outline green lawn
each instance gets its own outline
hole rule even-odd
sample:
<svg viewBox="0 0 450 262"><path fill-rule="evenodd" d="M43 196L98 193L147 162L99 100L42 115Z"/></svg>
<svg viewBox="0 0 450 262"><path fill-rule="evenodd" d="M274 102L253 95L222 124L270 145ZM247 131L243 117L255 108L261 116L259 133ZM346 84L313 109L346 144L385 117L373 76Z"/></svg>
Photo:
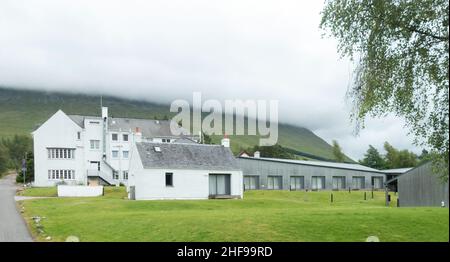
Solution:
<svg viewBox="0 0 450 262"><path fill-rule="evenodd" d="M384 192L375 192L375 198L371 200L369 192L367 201L363 200L364 192L333 192L335 203L330 203L330 192L249 191L245 192L245 200L156 201L132 201L124 199L126 195L123 188L106 187L106 196L94 198L60 198L27 200L19 203L25 207L24 215L38 240L44 240L47 234L51 236L53 241L64 241L67 236L73 235L79 237L81 241L364 241L369 236L375 235L382 241L449 241L449 208L406 208L384 207ZM45 217L41 223L44 233L38 233L31 216ZM42 189L47 193L51 189Z"/></svg>
<svg viewBox="0 0 450 262"><path fill-rule="evenodd" d="M25 190L19 192L18 195L23 196L28 196L37 197L35 196L42 197L56 197L57 195L57 188L55 187L37 187L33 188L28 188Z"/></svg>

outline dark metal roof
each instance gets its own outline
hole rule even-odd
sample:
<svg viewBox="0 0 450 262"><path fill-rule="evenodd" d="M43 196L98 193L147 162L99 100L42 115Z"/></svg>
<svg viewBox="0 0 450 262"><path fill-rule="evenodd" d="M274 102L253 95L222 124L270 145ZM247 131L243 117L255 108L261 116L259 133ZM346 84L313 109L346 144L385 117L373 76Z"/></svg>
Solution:
<svg viewBox="0 0 450 262"><path fill-rule="evenodd" d="M382 171L361 165L358 164L340 163L335 162L317 161L293 160L289 159L267 158L259 157L260 158L250 157L244 157L242 156L238 158L241 159L245 159L263 161L267 161L285 163L301 165L315 166L322 167L352 170L359 171L376 173L380 173L384 174Z"/></svg>
<svg viewBox="0 0 450 262"><path fill-rule="evenodd" d="M170 127L171 120L158 120L144 119L124 118L120 118L108 117L108 130L113 131L134 132L137 127L141 130L143 137L149 138L162 137L181 137L172 134ZM96 116L68 115L71 119L81 127L84 128L84 119L97 120L101 121L103 118ZM189 131L181 127L178 128L182 134L181 136L190 136Z"/></svg>
<svg viewBox="0 0 450 262"><path fill-rule="evenodd" d="M213 170L240 170L237 161L229 148L218 145L211 145L184 143L135 143L138 151L144 168L149 169L167 168L172 169L190 169Z"/></svg>

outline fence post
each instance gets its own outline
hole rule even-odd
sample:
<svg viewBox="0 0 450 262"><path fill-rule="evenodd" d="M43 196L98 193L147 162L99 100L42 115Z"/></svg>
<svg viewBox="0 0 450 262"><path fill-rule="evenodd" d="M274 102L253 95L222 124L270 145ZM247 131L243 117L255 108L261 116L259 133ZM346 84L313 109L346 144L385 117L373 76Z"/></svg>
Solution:
<svg viewBox="0 0 450 262"><path fill-rule="evenodd" d="M367 200L366 192L364 192L364 200Z"/></svg>
<svg viewBox="0 0 450 262"><path fill-rule="evenodd" d="M333 193L331 193L331 202L332 204L334 200L333 197Z"/></svg>

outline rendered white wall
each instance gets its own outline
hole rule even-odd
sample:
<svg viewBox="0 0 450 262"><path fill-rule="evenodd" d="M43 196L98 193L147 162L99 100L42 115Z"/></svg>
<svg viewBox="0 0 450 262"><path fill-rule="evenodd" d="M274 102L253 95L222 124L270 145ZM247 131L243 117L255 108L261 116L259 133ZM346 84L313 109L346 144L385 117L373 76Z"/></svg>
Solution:
<svg viewBox="0 0 450 262"><path fill-rule="evenodd" d="M237 195L242 197L243 193L242 182L243 184L242 171L228 171L206 170L188 170L166 169L144 169L129 175L133 176L132 180L135 187L135 194L136 200L155 199L208 199L209 195L209 174L231 174L231 195ZM173 173L173 186L165 186L165 173L167 172Z"/></svg>
<svg viewBox="0 0 450 262"><path fill-rule="evenodd" d="M103 195L103 186L76 186L60 185L57 187L58 197L94 197Z"/></svg>
<svg viewBox="0 0 450 262"><path fill-rule="evenodd" d="M65 183L74 184L84 183L85 176L84 173L84 155L82 141L77 139L77 132L81 132L83 129L76 124L66 115L62 111L58 111L39 128L33 133L34 153L35 177L34 186L42 187L49 186L53 186L61 180L48 180L48 169L68 169L75 170L75 180L66 180ZM66 160L56 159L49 159L47 151L48 147L57 148L75 148L75 158Z"/></svg>

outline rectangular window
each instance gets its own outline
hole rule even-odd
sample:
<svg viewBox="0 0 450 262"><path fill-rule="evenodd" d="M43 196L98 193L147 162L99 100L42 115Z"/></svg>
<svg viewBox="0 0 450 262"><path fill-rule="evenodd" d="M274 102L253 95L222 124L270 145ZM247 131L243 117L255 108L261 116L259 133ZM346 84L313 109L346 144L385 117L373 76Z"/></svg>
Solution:
<svg viewBox="0 0 450 262"><path fill-rule="evenodd" d="M77 132L77 140L81 140L81 132Z"/></svg>
<svg viewBox="0 0 450 262"><path fill-rule="evenodd" d="M114 133L112 135L112 141L118 141L118 134Z"/></svg>
<svg viewBox="0 0 450 262"><path fill-rule="evenodd" d="M372 187L375 189L382 189L383 187L383 177L372 177Z"/></svg>
<svg viewBox="0 0 450 262"><path fill-rule="evenodd" d="M323 176L313 176L311 182L311 189L316 190L324 189L325 187L325 177Z"/></svg>
<svg viewBox="0 0 450 262"><path fill-rule="evenodd" d="M304 189L304 177L302 176L291 176L290 179L290 189L293 190L300 190Z"/></svg>
<svg viewBox="0 0 450 262"><path fill-rule="evenodd" d="M268 180L267 187L269 189L277 190L282 188L282 177L280 176L268 176Z"/></svg>
<svg viewBox="0 0 450 262"><path fill-rule="evenodd" d="M119 179L119 175L117 171L113 171L113 179L118 180Z"/></svg>
<svg viewBox="0 0 450 262"><path fill-rule="evenodd" d="M124 180L128 180L128 171L123 171L123 178Z"/></svg>
<svg viewBox="0 0 450 262"><path fill-rule="evenodd" d="M48 158L51 159L74 159L75 153L75 149L71 149L55 148L48 148Z"/></svg>
<svg viewBox="0 0 450 262"><path fill-rule="evenodd" d="M332 181L332 188L335 190L344 189L346 188L345 177L346 176L333 176Z"/></svg>
<svg viewBox="0 0 450 262"><path fill-rule="evenodd" d="M365 187L365 178L360 176L356 176L352 178L352 185L353 189L364 189Z"/></svg>
<svg viewBox="0 0 450 262"><path fill-rule="evenodd" d="M244 189L247 190L252 190L259 189L259 177L257 176L244 176Z"/></svg>
<svg viewBox="0 0 450 262"><path fill-rule="evenodd" d="M127 142L129 138L128 134L123 134L123 136L122 137L124 142Z"/></svg>
<svg viewBox="0 0 450 262"><path fill-rule="evenodd" d="M124 159L128 159L129 155L129 151L123 151L122 154L123 152L123 157Z"/></svg>
<svg viewBox="0 0 450 262"><path fill-rule="evenodd" d="M90 149L96 150L100 149L100 141L98 140L90 140Z"/></svg>
<svg viewBox="0 0 450 262"><path fill-rule="evenodd" d="M118 158L119 154L119 151L115 150L113 150L112 153L112 158Z"/></svg>
<svg viewBox="0 0 450 262"><path fill-rule="evenodd" d="M165 173L165 182L166 186L173 186L173 173Z"/></svg>
<svg viewBox="0 0 450 262"><path fill-rule="evenodd" d="M55 180L74 180L75 178L75 171L73 170L48 170L48 179Z"/></svg>

